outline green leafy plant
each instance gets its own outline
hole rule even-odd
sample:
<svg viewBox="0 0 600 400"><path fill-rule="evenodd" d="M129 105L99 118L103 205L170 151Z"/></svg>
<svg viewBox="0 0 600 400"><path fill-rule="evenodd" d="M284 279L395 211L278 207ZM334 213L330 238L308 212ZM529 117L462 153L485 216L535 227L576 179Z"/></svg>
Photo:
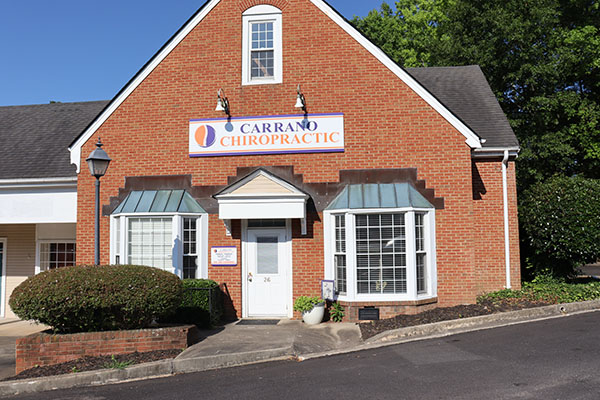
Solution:
<svg viewBox="0 0 600 400"><path fill-rule="evenodd" d="M105 364L103 368L113 369L117 369L121 370L133 364L133 362L131 361L118 361L114 355L111 356L111 360L110 362Z"/></svg>
<svg viewBox="0 0 600 400"><path fill-rule="evenodd" d="M304 312L308 312L312 310L314 306L320 304L324 304L326 301L317 296L313 297L305 296L299 296L294 303L294 311Z"/></svg>
<svg viewBox="0 0 600 400"><path fill-rule="evenodd" d="M131 329L145 328L162 316L172 313L181 302L182 286L181 280L174 274L151 267L127 265L109 265L107 266L82 266L66 267L47 271L27 279L13 291L9 304L17 316L24 320L34 320L52 327L55 332L64 333Z"/></svg>
<svg viewBox="0 0 600 400"><path fill-rule="evenodd" d="M81 371L75 366L73 366L71 370L72 373L77 373Z"/></svg>
<svg viewBox="0 0 600 400"><path fill-rule="evenodd" d="M223 316L223 306L222 293L218 283L214 281L205 279L185 279L183 282L183 293L181 302L173 315L171 315L163 319L164 321L194 324L203 327L210 327L218 324Z"/></svg>
<svg viewBox="0 0 600 400"><path fill-rule="evenodd" d="M526 301L540 301L551 304L557 304L591 300L600 299L600 282L580 283L569 283L563 280L557 279L550 280L547 277L542 279L542 282L534 282L524 283L521 290L513 290L507 289L486 294L478 297L478 302L490 301L495 302L500 302L509 299L516 299Z"/></svg>
<svg viewBox="0 0 600 400"><path fill-rule="evenodd" d="M343 306L336 302L333 302L329 311L329 313L332 320L332 321L337 322L342 322L343 319L345 315L345 311Z"/></svg>
<svg viewBox="0 0 600 400"><path fill-rule="evenodd" d="M568 178L557 177L535 185L523 194L520 209L520 224L526 234L525 240L531 254L529 258L536 274L563 276L573 275L574 269L588 262L594 262L600 258L600 189L600 180L586 179L579 177Z"/></svg>

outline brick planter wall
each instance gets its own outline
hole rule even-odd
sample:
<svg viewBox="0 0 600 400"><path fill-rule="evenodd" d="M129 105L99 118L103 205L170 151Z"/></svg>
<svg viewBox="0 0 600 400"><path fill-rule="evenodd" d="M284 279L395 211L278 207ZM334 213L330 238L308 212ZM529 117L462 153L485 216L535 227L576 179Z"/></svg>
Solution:
<svg viewBox="0 0 600 400"><path fill-rule="evenodd" d="M16 340L16 375L24 370L37 366L51 365L69 361L86 356L112 355L161 350L182 349L186 348L191 344L197 328L192 325L163 328L119 331L96 332L69 334L59 334L37 333Z"/></svg>

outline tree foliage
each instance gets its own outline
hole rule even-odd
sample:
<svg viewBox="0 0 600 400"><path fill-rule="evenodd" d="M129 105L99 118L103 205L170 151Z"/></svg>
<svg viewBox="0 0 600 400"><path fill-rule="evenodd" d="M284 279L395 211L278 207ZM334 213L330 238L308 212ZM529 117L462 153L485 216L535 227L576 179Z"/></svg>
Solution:
<svg viewBox="0 0 600 400"><path fill-rule="evenodd" d="M556 174L571 175L577 174L600 179L600 14L598 0L400 0L392 7L384 3L379 10L373 10L364 18L355 18L353 22L363 33L381 47L399 64L406 67L480 64L523 147L518 162L519 189L523 190L533 183L544 180Z"/></svg>
<svg viewBox="0 0 600 400"><path fill-rule="evenodd" d="M538 271L549 269L557 275L568 275L577 267L589 262L593 262L600 258L600 189L600 181L578 177L554 177L542 183L538 183L530 187L522 196L521 225L527 236L527 241L533 255L530 259L532 266Z"/></svg>

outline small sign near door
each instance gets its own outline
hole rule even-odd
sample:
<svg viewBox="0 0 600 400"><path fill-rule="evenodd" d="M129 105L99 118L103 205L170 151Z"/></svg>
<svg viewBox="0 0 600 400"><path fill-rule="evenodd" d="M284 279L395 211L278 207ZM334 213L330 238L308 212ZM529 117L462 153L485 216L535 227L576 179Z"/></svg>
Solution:
<svg viewBox="0 0 600 400"><path fill-rule="evenodd" d="M211 249L211 266L237 266L237 246L213 246Z"/></svg>

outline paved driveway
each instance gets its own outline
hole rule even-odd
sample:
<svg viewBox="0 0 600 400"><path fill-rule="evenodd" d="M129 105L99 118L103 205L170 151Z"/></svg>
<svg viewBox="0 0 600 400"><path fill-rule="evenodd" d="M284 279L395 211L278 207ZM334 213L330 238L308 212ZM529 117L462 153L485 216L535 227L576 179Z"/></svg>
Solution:
<svg viewBox="0 0 600 400"><path fill-rule="evenodd" d="M21 321L17 319L11 320L7 320L0 322L0 379L2 379L15 375L15 344L17 338L41 331L47 328L46 326L33 324L27 321Z"/></svg>

